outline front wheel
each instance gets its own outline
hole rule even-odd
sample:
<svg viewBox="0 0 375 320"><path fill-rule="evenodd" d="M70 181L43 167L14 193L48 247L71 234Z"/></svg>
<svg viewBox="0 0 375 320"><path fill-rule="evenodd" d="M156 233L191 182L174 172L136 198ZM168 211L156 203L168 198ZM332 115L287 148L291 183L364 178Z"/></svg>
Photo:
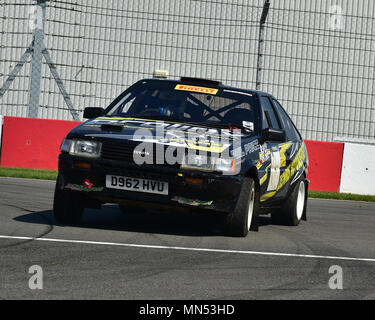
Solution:
<svg viewBox="0 0 375 320"><path fill-rule="evenodd" d="M249 230L258 231L258 193L256 192L255 183L253 179L249 177L245 177L236 206L233 212L226 216L225 227L226 234L231 236L244 237L247 235Z"/></svg>
<svg viewBox="0 0 375 320"><path fill-rule="evenodd" d="M273 223L292 226L297 226L300 222L304 215L306 210L307 191L305 179L301 179L294 187L292 192L289 197L285 202L283 206L279 212L275 212L271 215Z"/></svg>
<svg viewBox="0 0 375 320"><path fill-rule="evenodd" d="M75 224L80 224L84 209L79 197L69 190L63 190L62 185L62 179L60 175L59 175L56 183L54 196L53 211L55 219L60 223Z"/></svg>

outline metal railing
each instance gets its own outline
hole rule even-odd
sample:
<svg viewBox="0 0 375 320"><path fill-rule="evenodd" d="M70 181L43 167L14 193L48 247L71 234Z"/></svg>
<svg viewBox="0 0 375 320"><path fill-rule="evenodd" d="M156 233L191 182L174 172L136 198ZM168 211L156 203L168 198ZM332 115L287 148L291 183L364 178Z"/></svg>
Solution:
<svg viewBox="0 0 375 320"><path fill-rule="evenodd" d="M375 6L372 0L353 1L347 0L340 1L342 6L331 6L324 0L279 1L259 0L250 1L206 0L190 0L182 2L171 0L142 0L125 4L121 1L102 2L85 0L48 1L4 0L0 3L0 114L61 119L81 119L83 108L87 106L105 106L129 85L142 78L151 76L154 69L167 69L171 78L186 76L216 79L229 85L270 92L279 100L307 139L334 141L337 137L370 140L375 138Z"/></svg>

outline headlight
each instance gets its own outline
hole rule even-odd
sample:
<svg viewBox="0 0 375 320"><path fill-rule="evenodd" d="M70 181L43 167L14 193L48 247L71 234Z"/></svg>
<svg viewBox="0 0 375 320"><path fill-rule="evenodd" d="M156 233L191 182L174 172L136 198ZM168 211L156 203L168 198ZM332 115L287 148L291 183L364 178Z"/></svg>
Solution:
<svg viewBox="0 0 375 320"><path fill-rule="evenodd" d="M94 141L78 140L74 140L64 139L64 140L61 146L61 151L63 152L67 152L72 155L87 157L96 158L100 157L102 143L100 142Z"/></svg>
<svg viewBox="0 0 375 320"><path fill-rule="evenodd" d="M197 170L210 172L214 171L215 167L215 164L210 161L214 158L208 158L207 156L199 155L188 155L183 158L183 160L181 166L182 169L193 170Z"/></svg>
<svg viewBox="0 0 375 320"><path fill-rule="evenodd" d="M181 169L194 170L204 171L209 172L217 171L228 174L235 173L235 168L236 164L234 159L218 158L212 158L200 155L189 155L186 157L184 157L181 165Z"/></svg>
<svg viewBox="0 0 375 320"><path fill-rule="evenodd" d="M236 165L235 159L217 158L216 161L215 166L215 170L226 174L235 173Z"/></svg>
<svg viewBox="0 0 375 320"><path fill-rule="evenodd" d="M60 151L63 152L64 152L68 153L70 150L71 145L72 141L73 140L65 139L64 139L60 147Z"/></svg>

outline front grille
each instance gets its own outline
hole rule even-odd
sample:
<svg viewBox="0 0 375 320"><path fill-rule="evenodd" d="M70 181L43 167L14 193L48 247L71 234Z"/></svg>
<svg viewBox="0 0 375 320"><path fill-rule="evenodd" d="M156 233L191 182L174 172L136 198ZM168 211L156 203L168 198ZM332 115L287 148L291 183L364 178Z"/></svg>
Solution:
<svg viewBox="0 0 375 320"><path fill-rule="evenodd" d="M102 159L110 160L114 160L121 161L129 163L135 163L133 155L134 149L143 142L139 142L128 140L124 141L103 141L102 149L101 154ZM152 164L157 164L156 160L156 144L150 144L148 150L153 150L152 155ZM164 160L164 163L159 165L173 167L179 167L182 159L178 159L177 163L173 165L168 165ZM163 146L164 154L166 149L169 146ZM175 156L177 153L175 151ZM158 147L160 148L160 144Z"/></svg>
<svg viewBox="0 0 375 320"><path fill-rule="evenodd" d="M123 142L124 141L119 142L105 141L102 146L101 155L102 159L115 160L129 162L133 163L133 152L135 148L140 142L129 141Z"/></svg>

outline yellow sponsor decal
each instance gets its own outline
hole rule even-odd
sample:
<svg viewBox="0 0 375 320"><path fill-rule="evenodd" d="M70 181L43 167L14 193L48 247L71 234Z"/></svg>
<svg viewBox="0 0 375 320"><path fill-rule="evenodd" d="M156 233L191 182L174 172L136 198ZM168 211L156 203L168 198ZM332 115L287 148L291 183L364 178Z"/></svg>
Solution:
<svg viewBox="0 0 375 320"><path fill-rule="evenodd" d="M298 171L304 165L305 153L305 146L303 143L296 156L290 165L288 166L280 177L279 183L277 189L274 191L265 194L261 197L260 201L262 202L270 198L274 195L289 181L291 177L293 177L297 170Z"/></svg>
<svg viewBox="0 0 375 320"><path fill-rule="evenodd" d="M262 178L260 180L260 184L262 187L263 184L266 180L268 176L268 175L267 171Z"/></svg>
<svg viewBox="0 0 375 320"><path fill-rule="evenodd" d="M200 146L193 144L189 144L191 143L187 142L187 147L190 149L205 151L215 153L221 153L226 149L225 147L215 146L210 146L208 147L204 146Z"/></svg>
<svg viewBox="0 0 375 320"><path fill-rule="evenodd" d="M285 153L289 148L292 144L292 142L290 142L283 144L279 145L280 151L280 165L281 167L285 167L286 165L286 157Z"/></svg>
<svg viewBox="0 0 375 320"><path fill-rule="evenodd" d="M221 145L223 144L201 141L196 141L185 139L181 139L175 138L170 140L170 141L175 142L185 142L187 147L190 149L199 150L215 153L222 153L226 148L226 146Z"/></svg>
<svg viewBox="0 0 375 320"><path fill-rule="evenodd" d="M193 92L210 94L215 95L218 91L218 89L203 87L189 85L179 84L177 85L176 85L174 89L176 90L189 91Z"/></svg>

